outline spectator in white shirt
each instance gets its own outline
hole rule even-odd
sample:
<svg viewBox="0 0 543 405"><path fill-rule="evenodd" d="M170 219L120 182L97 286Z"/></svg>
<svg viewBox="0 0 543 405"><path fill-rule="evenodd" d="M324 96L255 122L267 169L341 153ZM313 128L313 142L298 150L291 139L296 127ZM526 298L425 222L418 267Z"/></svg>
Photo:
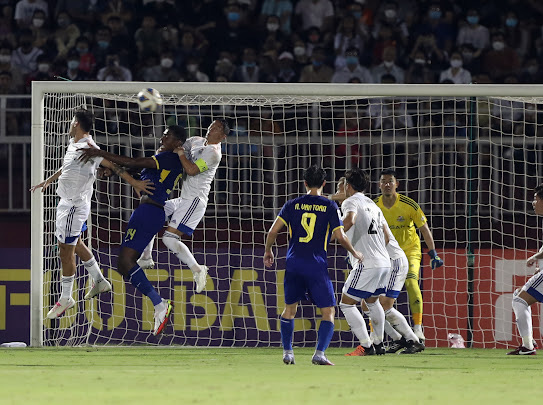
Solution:
<svg viewBox="0 0 543 405"><path fill-rule="evenodd" d="M470 72L462 67L463 63L462 55L458 50L452 53L450 60L450 67L447 69L441 72L439 81L442 82L447 79L451 80L455 84L470 84L472 80L472 77Z"/></svg>
<svg viewBox="0 0 543 405"><path fill-rule="evenodd" d="M389 46L383 49L383 62L377 66L373 68L372 73L374 83L381 83L381 77L386 74L389 74L395 77L397 83L404 83L404 71L402 68L395 64L396 58L396 46Z"/></svg>
<svg viewBox="0 0 543 405"><path fill-rule="evenodd" d="M474 9L468 10L466 18L467 24L460 28L457 38L457 45L460 46L467 43L472 45L476 50L474 57L479 57L483 49L489 47L490 41L489 32L488 28L479 24L479 13Z"/></svg>
<svg viewBox="0 0 543 405"><path fill-rule="evenodd" d="M295 16L301 20L301 27L304 31L314 26L320 29L321 33L332 32L334 20L334 8L332 2L329 0L300 0L295 7Z"/></svg>
<svg viewBox="0 0 543 405"><path fill-rule="evenodd" d="M345 58L346 66L337 68L332 78L332 83L348 83L352 78L357 77L361 83L372 83L373 81L372 77L368 69L364 67L359 64L359 50L353 47L347 49L345 53Z"/></svg>

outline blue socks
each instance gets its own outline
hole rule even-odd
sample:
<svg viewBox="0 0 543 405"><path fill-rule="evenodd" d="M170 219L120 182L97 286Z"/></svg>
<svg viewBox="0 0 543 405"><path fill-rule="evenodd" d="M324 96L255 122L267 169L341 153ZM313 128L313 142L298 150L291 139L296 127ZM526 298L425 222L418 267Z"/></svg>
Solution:
<svg viewBox="0 0 543 405"><path fill-rule="evenodd" d="M162 299L154 288L149 281L144 272L139 265L135 265L130 271L129 276L129 280L131 284L143 294L150 298L154 306L162 303Z"/></svg>
<svg viewBox="0 0 543 405"><path fill-rule="evenodd" d="M317 351L320 351L324 352L328 347L333 335L334 329L334 323L329 321L322 320L318 332L318 336Z"/></svg>
<svg viewBox="0 0 543 405"><path fill-rule="evenodd" d="M286 319L280 316L280 325L282 345L284 350L288 350L292 351L292 344L294 328L294 319Z"/></svg>

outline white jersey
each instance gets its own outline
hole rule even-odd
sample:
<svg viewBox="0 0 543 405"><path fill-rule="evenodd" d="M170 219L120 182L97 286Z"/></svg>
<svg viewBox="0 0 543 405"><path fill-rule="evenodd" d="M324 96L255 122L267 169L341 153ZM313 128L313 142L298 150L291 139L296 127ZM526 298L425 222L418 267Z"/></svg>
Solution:
<svg viewBox="0 0 543 405"><path fill-rule="evenodd" d="M102 157L95 157L85 164L77 160L80 155L80 149L90 148L89 144L98 149L98 147L91 137L87 136L76 143L73 138L70 138L69 144L63 161L62 172L58 180L57 189L57 193L61 198L72 201L74 205L82 203L90 204L94 188L94 184L96 177L96 171L103 159Z"/></svg>
<svg viewBox="0 0 543 405"><path fill-rule="evenodd" d="M182 185L181 194L182 199L192 199L199 197L207 206L208 197L214 177L222 156L220 144L207 144L207 139L202 137L195 136L188 139L183 146L186 155L189 160L197 165L200 169L200 173L193 176L187 176Z"/></svg>
<svg viewBox="0 0 543 405"><path fill-rule="evenodd" d="M390 257L386 249L383 227L386 222L383 214L379 207L369 198L359 191L343 202L341 208L345 218L349 212L354 212L356 215L353 226L346 233L356 251L360 251L364 256L363 264L365 268L390 268ZM357 261L349 252L349 258L352 264L357 262Z"/></svg>
<svg viewBox="0 0 543 405"><path fill-rule="evenodd" d="M387 230L389 237L389 243L386 245L386 249L392 261L393 260L398 259L404 256L405 256L405 252L402 250L390 229L386 220L384 224Z"/></svg>

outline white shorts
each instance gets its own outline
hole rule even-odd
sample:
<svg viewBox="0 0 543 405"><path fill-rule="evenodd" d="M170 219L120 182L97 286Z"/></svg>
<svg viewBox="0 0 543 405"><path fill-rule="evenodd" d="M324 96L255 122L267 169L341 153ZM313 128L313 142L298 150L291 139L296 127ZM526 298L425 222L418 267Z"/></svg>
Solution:
<svg viewBox="0 0 543 405"><path fill-rule="evenodd" d="M90 204L84 204L76 207L72 202L61 198L56 210L56 228L55 235L59 242L71 245L75 245L82 231L87 229L85 222L87 221L90 211Z"/></svg>
<svg viewBox="0 0 543 405"><path fill-rule="evenodd" d="M396 259L391 260L391 269L386 289L385 295L392 298L396 299L399 295L402 289L406 279L409 268L409 263L406 256L401 257Z"/></svg>
<svg viewBox="0 0 543 405"><path fill-rule="evenodd" d="M539 271L539 272L532 276L526 283L521 289L528 293L540 302L543 302L543 271Z"/></svg>
<svg viewBox="0 0 543 405"><path fill-rule="evenodd" d="M166 216L169 220L168 226L175 228L184 233L190 236L194 231L206 212L206 204L197 197L191 200L179 198L168 200L166 202L164 208Z"/></svg>
<svg viewBox="0 0 543 405"><path fill-rule="evenodd" d="M356 267L351 270L343 288L342 293L351 298L358 301L368 298L372 296L377 296L385 292L390 272L390 267L368 268L364 268L362 263L359 263Z"/></svg>

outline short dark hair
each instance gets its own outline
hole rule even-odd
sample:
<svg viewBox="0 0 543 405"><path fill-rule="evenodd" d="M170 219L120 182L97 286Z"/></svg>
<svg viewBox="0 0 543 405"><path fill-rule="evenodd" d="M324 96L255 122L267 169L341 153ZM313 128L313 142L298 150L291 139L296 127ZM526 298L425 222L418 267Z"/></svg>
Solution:
<svg viewBox="0 0 543 405"><path fill-rule="evenodd" d="M177 125L172 125L168 126L168 132L174 136L183 143L185 142L187 138L185 128L181 126Z"/></svg>
<svg viewBox="0 0 543 405"><path fill-rule="evenodd" d="M75 111L74 115L82 130L86 132L90 131L94 122L94 115L89 111L83 108L82 108Z"/></svg>
<svg viewBox="0 0 543 405"><path fill-rule="evenodd" d="M228 123L225 119L216 119L222 124L223 128L223 131L225 135L228 135L230 131L230 127Z"/></svg>
<svg viewBox="0 0 543 405"><path fill-rule="evenodd" d="M541 199L543 199L543 184L539 184L534 190L534 194L535 194Z"/></svg>
<svg viewBox="0 0 543 405"><path fill-rule="evenodd" d="M324 169L320 168L316 165L312 165L303 172L303 177L309 188L316 188L316 187L320 188L325 181L326 176L326 172Z"/></svg>
<svg viewBox="0 0 543 405"><path fill-rule="evenodd" d="M353 168L355 169L348 170L345 174L346 182L352 186L356 191L360 192L364 192L369 184L369 176L366 172L359 168Z"/></svg>
<svg viewBox="0 0 543 405"><path fill-rule="evenodd" d="M380 176L386 175L390 175L395 177L396 179L397 177L397 175L395 170L391 169L385 169L381 172Z"/></svg>

